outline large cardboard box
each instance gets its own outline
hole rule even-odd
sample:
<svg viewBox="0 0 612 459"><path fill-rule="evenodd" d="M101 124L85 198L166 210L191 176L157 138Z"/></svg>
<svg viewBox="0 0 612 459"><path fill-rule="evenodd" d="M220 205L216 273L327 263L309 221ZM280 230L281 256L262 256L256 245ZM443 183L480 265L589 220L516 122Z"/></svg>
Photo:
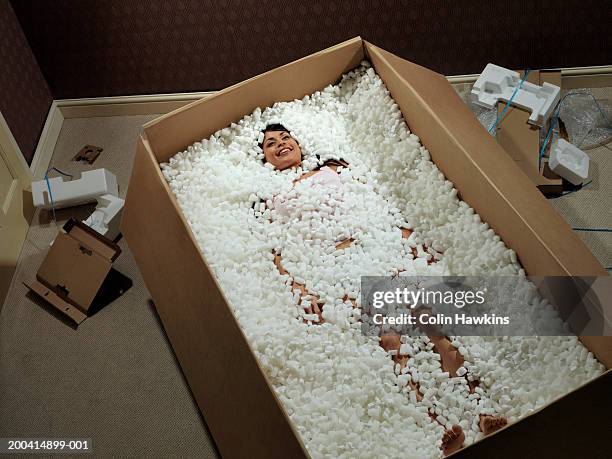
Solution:
<svg viewBox="0 0 612 459"><path fill-rule="evenodd" d="M474 208L518 255L529 275L561 275L606 276L606 272L568 225L553 209L511 158L482 127L443 76L400 58L359 38L355 38L225 89L208 98L192 103L147 124L139 141L122 221L122 230L133 253L193 394L223 457L294 458L308 456L306 450L257 361L186 221L158 166L181 150L239 119L256 108L303 97L339 80L340 76L366 59L370 61L400 107L411 131L418 135L435 163L460 192L461 198ZM612 348L608 339L584 337L582 342L609 368L612 364ZM494 435L502 440L505 431Z"/></svg>

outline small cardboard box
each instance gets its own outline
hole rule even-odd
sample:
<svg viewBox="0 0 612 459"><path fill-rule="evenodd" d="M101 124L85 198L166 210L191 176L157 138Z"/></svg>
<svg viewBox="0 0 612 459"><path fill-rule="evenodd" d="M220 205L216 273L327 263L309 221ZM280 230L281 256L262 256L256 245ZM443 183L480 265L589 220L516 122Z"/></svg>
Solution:
<svg viewBox="0 0 612 459"><path fill-rule="evenodd" d="M86 319L89 309L111 269L112 262L122 253L120 247L93 230L88 225L71 218L63 227L64 231L58 234L36 275L36 280L26 285L30 290L38 295L62 314L72 320L78 325Z"/></svg>
<svg viewBox="0 0 612 459"><path fill-rule="evenodd" d="M267 107L278 101L292 101L338 81L342 74L354 68L364 59L369 60L399 106L411 131L418 135L439 168L455 185L462 196L519 256L522 265L529 275L577 275L606 276L606 272L561 216L555 211L513 160L486 131L457 95L444 76L400 58L358 37L237 84L200 101L196 101L147 124L139 141L125 206L121 228L155 303L159 315L194 396L223 457L297 458L309 456L300 438L262 370L207 262L200 250L188 223L161 172L159 164L190 145L239 120L257 107ZM582 337L583 343L609 368L612 364L611 339ZM504 445L504 451L525 451L525 444ZM503 438L504 430L494 436ZM532 453L535 445L526 445Z"/></svg>

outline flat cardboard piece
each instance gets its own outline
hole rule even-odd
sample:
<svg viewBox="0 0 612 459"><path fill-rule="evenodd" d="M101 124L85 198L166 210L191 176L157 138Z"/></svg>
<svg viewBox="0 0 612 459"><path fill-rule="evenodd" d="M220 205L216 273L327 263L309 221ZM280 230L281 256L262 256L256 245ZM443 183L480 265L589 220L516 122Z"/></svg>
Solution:
<svg viewBox="0 0 612 459"><path fill-rule="evenodd" d="M83 161L89 164L93 164L103 150L103 148L91 145L86 145L71 159L74 161Z"/></svg>
<svg viewBox="0 0 612 459"><path fill-rule="evenodd" d="M307 452L257 360L210 268L200 250L194 235L157 164L252 111L255 106L264 107L275 101L290 100L321 89L368 57L398 103L412 132L419 136L439 168L455 185L464 200L474 208L519 256L527 272L532 275L608 275L599 263L498 143L487 133L443 76L405 60L356 38L228 88L213 96L186 106L147 124L143 137L139 139L121 227L153 299L167 334L195 398L223 457L309 457ZM610 339L585 344L599 357L598 349L610 348ZM609 367L612 363L599 359Z"/></svg>
<svg viewBox="0 0 612 459"><path fill-rule="evenodd" d="M539 70L539 84L541 85L546 82L557 86L561 88L562 86L562 78L560 70Z"/></svg>
<svg viewBox="0 0 612 459"><path fill-rule="evenodd" d="M71 219L64 226L65 231L58 234L36 275L36 281L25 285L62 313L78 324L86 318L88 310L111 268L112 263L121 252L119 247L81 222Z"/></svg>

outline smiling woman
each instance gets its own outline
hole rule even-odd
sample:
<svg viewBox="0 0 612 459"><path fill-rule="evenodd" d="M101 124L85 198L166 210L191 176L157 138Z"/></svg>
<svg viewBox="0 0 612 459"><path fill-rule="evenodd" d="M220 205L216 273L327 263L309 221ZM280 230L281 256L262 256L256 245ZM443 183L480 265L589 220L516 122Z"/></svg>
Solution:
<svg viewBox="0 0 612 459"><path fill-rule="evenodd" d="M300 147L295 139L291 136L286 128L280 124L269 124L264 131L264 139L261 145L264 153L264 161L271 163L277 170L282 170L298 166L301 162L302 158L302 153Z"/></svg>

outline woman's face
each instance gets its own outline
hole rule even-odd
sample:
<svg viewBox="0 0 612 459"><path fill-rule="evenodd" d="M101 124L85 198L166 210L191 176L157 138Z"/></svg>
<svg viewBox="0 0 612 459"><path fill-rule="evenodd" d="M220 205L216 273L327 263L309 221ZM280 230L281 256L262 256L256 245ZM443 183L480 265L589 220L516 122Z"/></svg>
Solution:
<svg viewBox="0 0 612 459"><path fill-rule="evenodd" d="M289 133L285 131L267 131L265 133L262 147L266 161L272 164L276 169L281 170L299 166L301 162L301 150L295 139L291 137Z"/></svg>

